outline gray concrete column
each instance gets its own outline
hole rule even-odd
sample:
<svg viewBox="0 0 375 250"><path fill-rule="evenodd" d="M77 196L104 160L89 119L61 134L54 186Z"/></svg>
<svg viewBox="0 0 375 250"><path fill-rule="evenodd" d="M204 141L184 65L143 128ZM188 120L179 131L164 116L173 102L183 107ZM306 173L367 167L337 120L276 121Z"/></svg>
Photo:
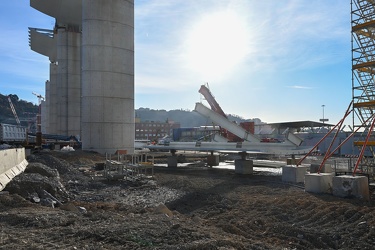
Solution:
<svg viewBox="0 0 375 250"><path fill-rule="evenodd" d="M102 153L113 153L119 149L125 149L129 153L134 153L135 130L134 125L134 0L83 0L82 25L82 140L83 149L96 151Z"/></svg>
<svg viewBox="0 0 375 250"><path fill-rule="evenodd" d="M50 103L49 105L50 99L50 86L49 81L48 79L45 83L45 100L42 104L41 124L41 132L44 134L46 134L49 129L50 124L49 121L49 109Z"/></svg>
<svg viewBox="0 0 375 250"><path fill-rule="evenodd" d="M49 95L46 97L47 101L49 97L48 105L49 103L48 111L47 109L48 115L48 121L49 127L46 132L46 133L51 134L57 134L57 70L58 66L54 63L50 63L50 71L49 90Z"/></svg>
<svg viewBox="0 0 375 250"><path fill-rule="evenodd" d="M66 28L58 29L57 35L57 61L58 65L57 76L57 132L58 134L70 136L71 135L80 135L80 119L81 77L80 75L81 71L81 58L80 54L81 44L81 33L73 29L75 28Z"/></svg>

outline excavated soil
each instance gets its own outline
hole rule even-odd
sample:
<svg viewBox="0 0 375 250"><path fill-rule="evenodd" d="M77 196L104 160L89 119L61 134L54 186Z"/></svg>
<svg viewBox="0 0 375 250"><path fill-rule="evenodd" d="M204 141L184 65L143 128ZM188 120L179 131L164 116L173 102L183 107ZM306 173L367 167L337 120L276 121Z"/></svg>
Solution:
<svg viewBox="0 0 375 250"><path fill-rule="evenodd" d="M302 185L291 185L281 182L281 176L269 175L259 171L247 176L234 174L234 170L209 168L198 164L175 168L155 167L154 176L142 175L115 181L109 181L102 177L100 167L104 160L103 156L90 152L49 152L36 154L28 157L29 165L25 172L14 179L0 195L0 249L375 249L375 194L371 188L371 201L340 198L329 195L318 195L305 192Z"/></svg>

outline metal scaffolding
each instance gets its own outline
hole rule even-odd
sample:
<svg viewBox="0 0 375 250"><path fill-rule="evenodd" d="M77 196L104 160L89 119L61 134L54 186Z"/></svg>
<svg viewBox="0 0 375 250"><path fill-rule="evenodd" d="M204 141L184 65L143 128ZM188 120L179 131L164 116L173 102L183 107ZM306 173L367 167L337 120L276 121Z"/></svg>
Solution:
<svg viewBox="0 0 375 250"><path fill-rule="evenodd" d="M318 170L318 174L321 171L326 161L344 144L352 137L354 137L354 144L359 150L359 154L356 158L355 166L349 166L349 170L355 177L356 173L374 175L375 165L375 135L373 131L375 126L375 0L351 0L352 53L352 100L343 118L328 132L326 136L321 139L309 153L298 161L297 166L321 144L326 138L330 134L336 131L323 159ZM353 116L353 126L351 134L335 148L334 143L337 137L337 133L343 128L343 123L351 112Z"/></svg>
<svg viewBox="0 0 375 250"><path fill-rule="evenodd" d="M353 109L353 129L362 127L362 135L358 137L358 138L354 144L359 147L362 155L365 151L375 156L375 143L373 130L375 109L375 0L351 0L351 7L352 47L352 87Z"/></svg>

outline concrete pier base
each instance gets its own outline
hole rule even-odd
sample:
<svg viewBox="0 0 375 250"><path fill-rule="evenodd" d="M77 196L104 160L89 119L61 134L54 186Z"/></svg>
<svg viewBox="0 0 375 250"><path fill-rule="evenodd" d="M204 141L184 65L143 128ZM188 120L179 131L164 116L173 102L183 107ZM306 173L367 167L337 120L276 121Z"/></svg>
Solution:
<svg viewBox="0 0 375 250"><path fill-rule="evenodd" d="M287 158L286 162L288 166L289 165L296 165L297 163L300 159L298 158Z"/></svg>
<svg viewBox="0 0 375 250"><path fill-rule="evenodd" d="M172 168L176 168L177 166L178 161L178 157L176 156L168 156L167 159L167 164L168 164L167 166Z"/></svg>
<svg viewBox="0 0 375 250"><path fill-rule="evenodd" d="M325 164L322 168L320 172L323 173L332 173L332 169L331 165L327 164ZM320 164L311 164L310 167L310 173L317 173L320 167Z"/></svg>
<svg viewBox="0 0 375 250"><path fill-rule="evenodd" d="M219 166L219 155L208 155L207 158L207 165L210 166Z"/></svg>
<svg viewBox="0 0 375 250"><path fill-rule="evenodd" d="M253 172L253 161L251 160L236 159L235 162L235 173L238 174L252 174Z"/></svg>
<svg viewBox="0 0 375 250"><path fill-rule="evenodd" d="M305 174L305 190L306 192L319 193L325 193L332 194L332 190L333 174L329 173L319 173L321 174L315 173Z"/></svg>
<svg viewBox="0 0 375 250"><path fill-rule="evenodd" d="M343 175L341 176L334 176L333 179L333 195L336 196L341 197L350 198L354 197L369 200L370 195L369 192L368 178L365 176L355 176Z"/></svg>
<svg viewBox="0 0 375 250"><path fill-rule="evenodd" d="M297 167L295 166L287 165L282 167L282 180L283 182L302 183L304 182L305 175L307 172L308 167L306 166L301 166Z"/></svg>

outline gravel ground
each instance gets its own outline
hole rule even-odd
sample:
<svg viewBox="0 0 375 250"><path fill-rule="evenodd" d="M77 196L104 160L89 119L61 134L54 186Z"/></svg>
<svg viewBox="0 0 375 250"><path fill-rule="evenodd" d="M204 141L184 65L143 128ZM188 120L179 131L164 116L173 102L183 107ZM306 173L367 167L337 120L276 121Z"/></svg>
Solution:
<svg viewBox="0 0 375 250"><path fill-rule="evenodd" d="M136 176L128 180L109 181L103 178L98 166L105 161L103 156L90 152L76 152L50 152L33 155L28 158L29 164L25 172L14 179L0 195L0 249L256 249L375 249L375 193L371 188L371 200L345 199L327 195L318 195L305 192L302 185L290 185L281 182L281 177L276 175L268 175L256 170L253 175L244 176L235 174L234 170L209 168L196 164L175 168L155 167L154 176Z"/></svg>

